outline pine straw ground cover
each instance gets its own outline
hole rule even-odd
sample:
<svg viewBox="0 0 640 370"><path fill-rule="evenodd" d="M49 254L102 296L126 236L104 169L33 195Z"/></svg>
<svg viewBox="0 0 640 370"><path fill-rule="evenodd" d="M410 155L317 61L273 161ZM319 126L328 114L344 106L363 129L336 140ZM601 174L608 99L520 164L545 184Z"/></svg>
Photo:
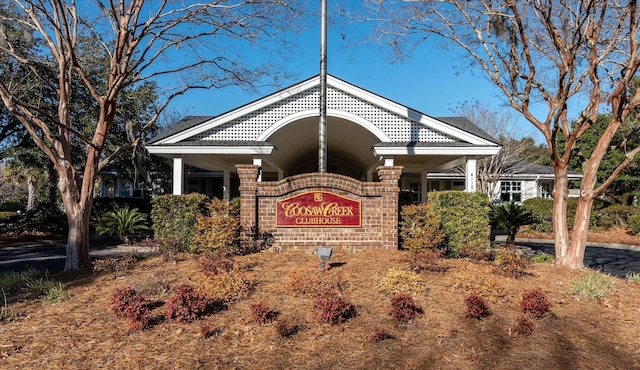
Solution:
<svg viewBox="0 0 640 370"><path fill-rule="evenodd" d="M138 261L126 271L78 276L62 276L72 298L60 303L44 306L38 301L16 300L8 305L18 317L0 322L0 368L5 369L281 369L358 369L415 368L478 369L640 369L640 285L615 278L615 287L602 300L585 300L571 293L572 282L586 273L550 264L534 264L525 276L517 279L495 275L493 266L488 263L448 259L438 261L442 271L418 273L428 288L413 297L424 313L408 323L400 324L389 315L390 295L378 291L379 280L392 268L407 268L406 251L367 251L351 254L334 251L329 272L340 282L345 298L355 306L356 316L339 325L322 324L314 319L313 299L294 295L287 288L288 277L301 268L317 269L319 260L315 255L299 252L266 252L237 258L241 272L256 283L250 296L229 303L227 308L190 323L181 323L164 319L164 303L169 298L173 287L186 283L198 286L206 279L195 257L183 255L170 263L157 256ZM116 290L130 285L144 292L151 303L153 319L150 327L141 331L127 331L123 321L108 310L109 296ZM540 288L551 304L550 314L543 318L527 317L534 324L531 335L517 335L513 328L524 320L519 301L523 291ZM478 294L488 302L491 315L481 320L466 317L464 299L470 293ZM278 314L273 324L262 325L253 321L251 306L262 301ZM278 322L285 322L295 330L286 338L277 333Z"/></svg>

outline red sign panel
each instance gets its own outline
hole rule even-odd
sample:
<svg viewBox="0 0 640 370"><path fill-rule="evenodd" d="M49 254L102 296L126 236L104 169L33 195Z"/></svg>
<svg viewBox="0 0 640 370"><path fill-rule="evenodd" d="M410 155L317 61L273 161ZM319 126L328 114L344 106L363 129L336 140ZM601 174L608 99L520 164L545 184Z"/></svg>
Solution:
<svg viewBox="0 0 640 370"><path fill-rule="evenodd" d="M320 191L303 193L283 200L276 201L277 227L361 227L361 202L343 197L333 193Z"/></svg>

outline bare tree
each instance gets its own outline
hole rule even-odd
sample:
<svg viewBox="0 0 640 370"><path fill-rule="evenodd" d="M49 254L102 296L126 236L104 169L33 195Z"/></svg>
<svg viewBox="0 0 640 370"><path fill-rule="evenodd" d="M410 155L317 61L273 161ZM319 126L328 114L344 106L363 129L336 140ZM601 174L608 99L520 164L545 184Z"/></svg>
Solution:
<svg viewBox="0 0 640 370"><path fill-rule="evenodd" d="M545 140L555 173L553 216L556 256L558 263L575 268L582 267L592 204L640 151L640 147L627 147L627 137L637 131L637 127L624 133L622 143L612 143L612 138L622 128L622 123L636 115L640 100L640 92L630 89L640 64L637 1L598 0L541 1L537 0L445 0L400 2L370 1L378 18L383 20L376 36L389 43L399 55L404 56L429 37L438 37L445 45L459 49L470 58L474 67L494 84L511 106L541 132ZM570 235L566 216L568 193L568 165L578 138L591 129L600 111L608 108L612 119L602 132L594 151L583 163L583 174L575 221ZM626 155L601 183L597 183L597 172L603 157L612 146L624 147Z"/></svg>
<svg viewBox="0 0 640 370"><path fill-rule="evenodd" d="M501 142L502 148L497 155L485 157L477 161L477 177L478 189L488 197L489 201L494 201L497 195L496 185L502 176L522 172L531 166L530 155L526 152L529 148L527 140L519 140L516 136L516 132L522 135L522 129L518 128L511 112L492 109L478 100L471 102L465 102L456 107L456 114L466 118ZM464 166L460 166L458 170L464 172Z"/></svg>
<svg viewBox="0 0 640 370"><path fill-rule="evenodd" d="M266 48L283 39L279 38L280 31L295 29L299 14L293 5L281 0L191 2L127 0L77 2L73 0L15 0L0 6L0 59L25 67L40 84L54 93L50 104L32 104L17 93L20 86L0 78L0 96L5 106L20 122L52 163L58 176L58 186L69 224L65 270L75 269L89 265L89 221L97 172L121 151L139 144L140 134L156 123L160 114L173 99L191 89L204 89L235 85L251 87L282 70L260 65L255 61L242 55L242 51L258 43ZM121 93L128 88L153 81L169 82L155 113L138 131L138 138L105 157L104 149L115 118L119 114ZM95 110L84 112L73 111L77 88L85 89L93 100ZM79 125L80 117L92 116L91 129ZM35 47L28 48L23 40L29 40ZM100 48L89 48L89 41ZM286 51L286 45L279 45L280 50ZM25 32L14 32L20 26Z"/></svg>

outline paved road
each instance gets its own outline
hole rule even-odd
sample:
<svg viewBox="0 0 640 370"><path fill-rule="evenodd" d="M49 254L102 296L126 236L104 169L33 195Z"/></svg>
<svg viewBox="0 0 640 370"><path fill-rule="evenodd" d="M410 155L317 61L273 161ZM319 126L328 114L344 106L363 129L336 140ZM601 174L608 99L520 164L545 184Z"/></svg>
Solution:
<svg viewBox="0 0 640 370"><path fill-rule="evenodd" d="M0 271L21 271L30 268L34 268L51 273L55 273L63 271L66 257L66 249L64 241L56 241L47 240L38 242L4 243L0 242ZM119 240L111 239L104 239L97 242L91 242L90 251L90 257L95 258L100 256L115 255L120 255L136 251L147 252L133 247L122 245Z"/></svg>
<svg viewBox="0 0 640 370"><path fill-rule="evenodd" d="M36 243L24 243L0 244L0 271L19 271L32 267L52 273L60 272L64 269L65 255L65 247L64 242L56 241L43 241ZM595 268L600 268L609 274L624 278L628 272L635 272L640 273L640 246L628 246L598 243L589 243L585 253L585 265ZM90 249L90 254L93 258L108 255L119 255L135 251L146 252L132 247L121 245L118 240L102 240L98 242L92 242ZM555 253L553 243L547 240L527 239L516 239L518 245L525 246L551 254Z"/></svg>

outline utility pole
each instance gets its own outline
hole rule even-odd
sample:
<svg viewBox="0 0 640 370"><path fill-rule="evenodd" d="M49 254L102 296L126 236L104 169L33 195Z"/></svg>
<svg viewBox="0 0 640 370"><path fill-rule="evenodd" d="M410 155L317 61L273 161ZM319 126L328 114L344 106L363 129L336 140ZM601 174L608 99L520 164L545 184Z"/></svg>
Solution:
<svg viewBox="0 0 640 370"><path fill-rule="evenodd" d="M325 173L327 170L327 0L321 0L321 15L320 70L320 96L319 109L320 113L319 124L319 145L318 168L318 172Z"/></svg>

